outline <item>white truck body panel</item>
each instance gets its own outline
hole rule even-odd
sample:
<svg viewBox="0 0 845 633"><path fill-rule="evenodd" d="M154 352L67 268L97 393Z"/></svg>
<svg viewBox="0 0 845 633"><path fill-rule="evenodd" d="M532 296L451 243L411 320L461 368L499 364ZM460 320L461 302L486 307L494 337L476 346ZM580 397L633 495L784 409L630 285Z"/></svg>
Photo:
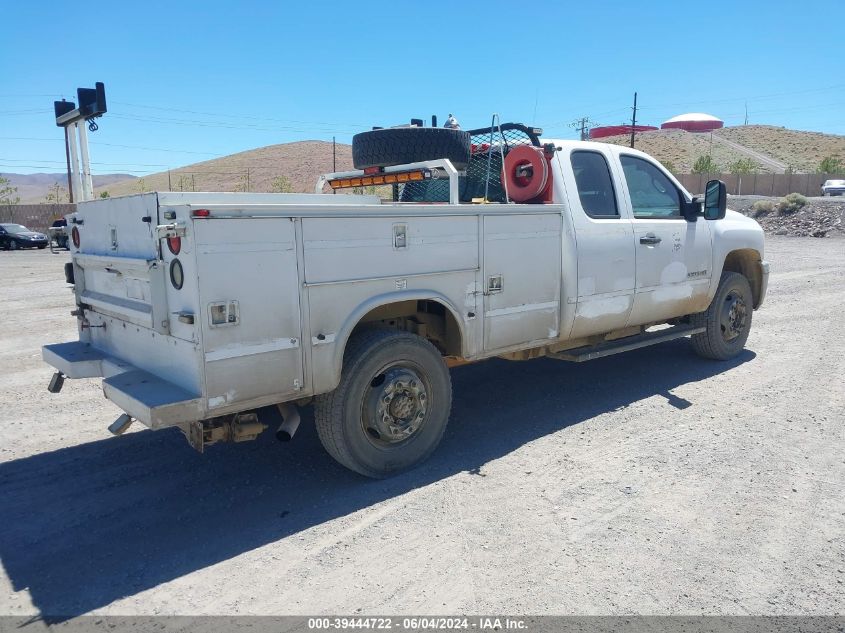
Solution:
<svg viewBox="0 0 845 633"><path fill-rule="evenodd" d="M80 231L80 248L72 247L77 299L85 312L80 317L80 343L44 347L44 359L71 377L103 376L106 395L130 414L151 427L178 425L332 391L339 381L346 341L364 316L376 309L397 302L425 300L440 303L459 329L460 358L470 360L545 347L633 326L659 323L706 309L715 292L727 254L749 248L763 259L763 234L756 222L734 213L719 221L635 218L619 156L629 154L659 165L642 152L600 143L552 141L559 148L553 159L553 204L387 204L372 196L297 194L153 193L80 203L68 223ZM594 219L583 211L569 158L572 151L585 149L600 153L607 161L616 191L619 217ZM162 235L178 230L182 249L174 256ZM178 258L185 282L178 290L169 275ZM652 234L662 238L658 245L642 244L639 239ZM191 217L197 209L209 210L210 217ZM678 181L666 175L690 199Z"/></svg>

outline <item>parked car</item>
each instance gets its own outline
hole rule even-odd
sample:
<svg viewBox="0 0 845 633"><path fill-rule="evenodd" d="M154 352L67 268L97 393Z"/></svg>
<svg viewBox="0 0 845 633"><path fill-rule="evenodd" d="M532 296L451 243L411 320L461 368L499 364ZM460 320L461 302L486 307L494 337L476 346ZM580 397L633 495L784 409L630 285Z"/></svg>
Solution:
<svg viewBox="0 0 845 633"><path fill-rule="evenodd" d="M823 196L832 196L845 195L845 179L834 179L832 180L826 180L821 188Z"/></svg>
<svg viewBox="0 0 845 633"><path fill-rule="evenodd" d="M6 250L15 250L21 248L37 248L42 249L46 248L49 242L48 238L45 234L33 231L22 225L9 223L5 224L0 224L0 247Z"/></svg>

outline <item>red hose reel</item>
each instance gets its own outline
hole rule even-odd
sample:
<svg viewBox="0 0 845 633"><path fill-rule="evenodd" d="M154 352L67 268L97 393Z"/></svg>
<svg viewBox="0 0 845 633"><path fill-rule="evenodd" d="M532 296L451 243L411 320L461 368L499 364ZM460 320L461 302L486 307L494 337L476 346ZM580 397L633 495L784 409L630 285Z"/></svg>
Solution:
<svg viewBox="0 0 845 633"><path fill-rule="evenodd" d="M502 177L502 181L506 183L508 196L512 200L518 202L526 202L541 198L546 202L550 201L551 180L550 175L550 158L542 148L526 145L518 145L510 150L505 157Z"/></svg>

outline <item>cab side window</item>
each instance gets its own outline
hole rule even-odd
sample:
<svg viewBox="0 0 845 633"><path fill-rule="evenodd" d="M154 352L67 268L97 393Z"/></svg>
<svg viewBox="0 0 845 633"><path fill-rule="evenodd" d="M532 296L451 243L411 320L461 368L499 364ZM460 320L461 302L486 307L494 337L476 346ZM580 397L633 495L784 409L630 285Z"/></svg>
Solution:
<svg viewBox="0 0 845 633"><path fill-rule="evenodd" d="M638 157L622 155L620 159L630 195L635 218L676 218L681 216L681 199L680 192L664 173L651 163Z"/></svg>
<svg viewBox="0 0 845 633"><path fill-rule="evenodd" d="M607 161L601 153L593 151L584 151L578 150L571 153L571 162L577 186L581 206L586 214L594 218L619 218L619 213L615 193Z"/></svg>

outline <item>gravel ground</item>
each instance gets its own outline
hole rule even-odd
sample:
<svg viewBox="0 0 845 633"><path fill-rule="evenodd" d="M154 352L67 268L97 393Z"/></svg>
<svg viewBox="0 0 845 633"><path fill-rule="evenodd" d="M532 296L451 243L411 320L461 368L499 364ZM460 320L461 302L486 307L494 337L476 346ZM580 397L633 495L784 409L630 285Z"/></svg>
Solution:
<svg viewBox="0 0 845 633"><path fill-rule="evenodd" d="M821 237L845 235L845 197L807 197L808 205L796 213L782 214L775 211L768 213L754 212L751 205L760 200L771 201L776 204L782 198L763 196L734 196L728 195L728 207L756 219L768 234L798 237Z"/></svg>
<svg viewBox="0 0 845 633"><path fill-rule="evenodd" d="M121 438L109 438L105 427L119 412L103 398L98 380L69 381L59 396L45 392L50 371L40 360L39 345L75 337L70 295L61 278L65 256L39 252L0 253L6 325L0 332L0 514L0 612L25 619L39 615L406 613L619 614L841 614L845 608L845 414L845 343L841 331L845 285L845 239L771 238L768 245L773 270L768 300L755 317L747 351L730 363L703 361L682 340L580 365L542 359L522 364L496 360L454 369L455 404L448 434L435 456L419 469L385 482L363 480L338 466L320 449L309 410L294 442L281 446L269 436L253 443L212 447L204 456L193 452L178 432L133 430Z"/></svg>

